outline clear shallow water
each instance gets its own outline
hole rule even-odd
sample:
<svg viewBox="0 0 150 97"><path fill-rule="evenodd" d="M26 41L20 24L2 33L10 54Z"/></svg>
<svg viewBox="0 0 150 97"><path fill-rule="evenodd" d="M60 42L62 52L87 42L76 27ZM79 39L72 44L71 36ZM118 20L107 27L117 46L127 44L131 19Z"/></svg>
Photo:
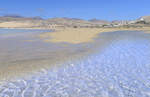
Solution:
<svg viewBox="0 0 150 97"><path fill-rule="evenodd" d="M54 68L49 70L42 69L38 75L34 75L29 78L24 79L20 79L9 82L0 85L0 96L3 97L150 97L150 43L150 39L147 35L135 33L136 34L129 34L123 31L119 36L117 32L105 34L107 36L105 38L112 34L114 35L115 39L108 45L103 49L99 51L95 54L91 55L85 59L81 59L75 62L69 62L58 68Z"/></svg>
<svg viewBox="0 0 150 97"><path fill-rule="evenodd" d="M41 29L0 29L0 38L6 38L20 36L31 35L35 33L40 33L47 32L51 32L51 30Z"/></svg>
<svg viewBox="0 0 150 97"><path fill-rule="evenodd" d="M4 34L13 33L25 33L38 32L48 32L52 30L48 30L36 29L0 29L0 34Z"/></svg>

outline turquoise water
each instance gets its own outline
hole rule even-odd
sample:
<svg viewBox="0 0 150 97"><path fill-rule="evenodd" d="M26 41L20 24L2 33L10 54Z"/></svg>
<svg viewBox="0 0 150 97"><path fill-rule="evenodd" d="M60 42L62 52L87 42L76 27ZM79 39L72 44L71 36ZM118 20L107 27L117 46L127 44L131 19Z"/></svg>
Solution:
<svg viewBox="0 0 150 97"><path fill-rule="evenodd" d="M100 47L97 52L97 53L89 55L87 58L81 59L73 62L68 60L65 64L58 68L54 68L47 70L42 68L38 75L33 75L32 77L24 79L20 79L9 82L6 82L6 84L0 85L0 97L8 97L6 96L14 97L150 97L150 34L145 34L141 32L124 31L122 32L114 32L101 34L97 41L97 45L100 45L98 41L101 41L101 39L109 40L109 44L105 45L103 49ZM108 39L113 38L110 40Z"/></svg>

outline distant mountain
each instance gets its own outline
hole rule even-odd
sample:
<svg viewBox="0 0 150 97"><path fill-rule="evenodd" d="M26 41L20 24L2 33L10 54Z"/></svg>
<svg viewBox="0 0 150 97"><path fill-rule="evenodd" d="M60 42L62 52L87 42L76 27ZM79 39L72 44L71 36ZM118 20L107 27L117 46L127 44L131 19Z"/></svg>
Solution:
<svg viewBox="0 0 150 97"><path fill-rule="evenodd" d="M138 19L130 21L122 20L116 20L111 22L103 20L93 19L89 20L85 20L76 18L69 18L65 17L61 18L55 18L43 19L40 17L24 17L17 15L7 15L3 16L0 16L0 27L6 27L8 26L6 25L11 25L7 27L10 27L10 28L15 26L16 28L18 24L18 27L37 27L52 28L52 29L56 27L70 27L79 28L77 27L82 28L82 27L85 28L91 28L108 27L117 27L121 26L132 27L137 27L150 26L150 16L145 16L141 17ZM16 23L16 27L15 25ZM24 26L21 26L22 25Z"/></svg>
<svg viewBox="0 0 150 97"><path fill-rule="evenodd" d="M4 16L0 16L0 22L4 22L13 21L29 21L42 20L42 18L40 17L24 17L16 15L6 15Z"/></svg>
<svg viewBox="0 0 150 97"><path fill-rule="evenodd" d="M7 15L3 15L3 17L7 17L16 18L23 18L23 16L15 14L5 14Z"/></svg>
<svg viewBox="0 0 150 97"><path fill-rule="evenodd" d="M92 19L90 20L89 21L89 22L93 22L92 23L104 25L104 24L108 24L112 23L104 20Z"/></svg>
<svg viewBox="0 0 150 97"><path fill-rule="evenodd" d="M48 23L62 25L68 27L102 27L103 25L107 25L112 23L104 20L100 20L96 19L86 20L75 18L68 18L64 17L66 18L51 18L45 21L48 21Z"/></svg>
<svg viewBox="0 0 150 97"><path fill-rule="evenodd" d="M41 27L45 27L45 25L43 24L45 24L43 19L39 17L24 17L13 15L7 15L3 16L0 16L0 27L5 28L26 28Z"/></svg>
<svg viewBox="0 0 150 97"><path fill-rule="evenodd" d="M64 17L66 18L51 18L45 21L47 21L47 22L52 24L56 24L69 27L81 27L90 26L94 25L90 22L85 20L74 18L68 18Z"/></svg>
<svg viewBox="0 0 150 97"><path fill-rule="evenodd" d="M147 24L145 23L150 24L150 16L143 16L138 19L136 20L139 24L140 22L143 23Z"/></svg>

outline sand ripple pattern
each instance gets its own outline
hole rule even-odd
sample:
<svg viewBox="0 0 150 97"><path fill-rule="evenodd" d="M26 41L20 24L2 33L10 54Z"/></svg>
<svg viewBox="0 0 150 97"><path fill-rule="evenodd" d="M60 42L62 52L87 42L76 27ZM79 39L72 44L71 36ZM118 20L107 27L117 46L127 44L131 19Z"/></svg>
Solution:
<svg viewBox="0 0 150 97"><path fill-rule="evenodd" d="M150 42L143 39L135 41L129 40L125 40L115 41L101 52L88 57L87 59L82 59L77 62L71 63L73 62L67 62L68 65L57 68L50 70L42 70L39 74L27 79L19 79L15 81L8 82L5 84L0 85L0 97L150 97Z"/></svg>

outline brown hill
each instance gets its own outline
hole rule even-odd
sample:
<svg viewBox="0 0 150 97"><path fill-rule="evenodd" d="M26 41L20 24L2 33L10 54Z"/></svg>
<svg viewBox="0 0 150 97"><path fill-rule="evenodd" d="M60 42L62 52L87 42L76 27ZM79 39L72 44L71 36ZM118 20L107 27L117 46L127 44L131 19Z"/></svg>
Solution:
<svg viewBox="0 0 150 97"><path fill-rule="evenodd" d="M90 22L85 20L73 18L52 18L45 21L49 22L48 23L60 25L67 27L82 27L90 26L94 25Z"/></svg>
<svg viewBox="0 0 150 97"><path fill-rule="evenodd" d="M140 17L138 20L137 18L137 22L142 22L142 20L144 24L144 22L150 24L150 16L144 16Z"/></svg>
<svg viewBox="0 0 150 97"><path fill-rule="evenodd" d="M110 24L111 22L103 20L93 19L89 20L90 22L101 25Z"/></svg>
<svg viewBox="0 0 150 97"><path fill-rule="evenodd" d="M130 21L115 21L109 22L104 20L100 20L96 19L86 20L74 18L55 18L43 19L39 17L28 17L12 16L0 16L0 27L7 28L13 28L11 27L19 28L17 27L22 28L27 28L25 27L30 28L37 27L48 28L52 29L58 27L65 27L82 28L91 28L95 27L93 28L106 27L113 27L126 26L128 27L133 26L137 27L139 26L141 27L146 26L150 26L150 16L144 16L136 20Z"/></svg>

